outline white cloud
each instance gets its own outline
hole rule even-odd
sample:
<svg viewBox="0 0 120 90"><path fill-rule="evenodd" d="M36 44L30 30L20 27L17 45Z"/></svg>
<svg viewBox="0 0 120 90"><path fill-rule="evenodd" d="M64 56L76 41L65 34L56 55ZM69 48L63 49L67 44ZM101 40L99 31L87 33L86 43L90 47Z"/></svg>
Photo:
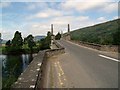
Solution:
<svg viewBox="0 0 120 90"><path fill-rule="evenodd" d="M107 13L110 13L117 10L118 8L118 3L112 2L107 2L110 0L93 0L91 1L87 0L83 2L75 2L71 1L63 2L61 5L62 9L71 10L71 9L76 10L80 12L83 12L91 10L95 10L98 11L96 10L100 11L99 10L103 12L103 11Z"/></svg>
<svg viewBox="0 0 120 90"><path fill-rule="evenodd" d="M0 8L5 8L10 6L11 4L11 2L0 2Z"/></svg>
<svg viewBox="0 0 120 90"><path fill-rule="evenodd" d="M39 13L38 13L34 16L37 18L48 18L49 17L49 13L41 12Z"/></svg>
<svg viewBox="0 0 120 90"><path fill-rule="evenodd" d="M118 19L118 16L114 16L113 19Z"/></svg>
<svg viewBox="0 0 120 90"><path fill-rule="evenodd" d="M50 31L51 29L50 25L53 24L54 26L54 34L57 34L55 33L63 31L64 33L67 32L67 24L70 24L71 28L71 30L73 30L85 27L94 25L100 23L107 21L108 20L104 17L100 17L96 19L97 20L91 18L88 16L74 16L70 15L72 16L60 16L49 19L48 21L43 23L42 22L38 23L40 22L35 22L31 23L26 26L26 30L29 30L26 32L32 33L34 35L46 35L47 31Z"/></svg>
<svg viewBox="0 0 120 90"><path fill-rule="evenodd" d="M65 2L66 0L1 0L3 2ZM106 2L104 1L108 2L106 1L111 2L118 2L120 0L75 0L73 1L76 2L86 2L90 1L88 2L99 1L103 1ZM72 1L74 0L68 0L66 1Z"/></svg>
<svg viewBox="0 0 120 90"><path fill-rule="evenodd" d="M44 9L48 7L46 3L44 2L26 2L27 8L26 9L30 10L34 10L40 8L44 8Z"/></svg>
<svg viewBox="0 0 120 90"><path fill-rule="evenodd" d="M13 35L13 30L9 30L1 28L0 27L0 32L2 36L0 37L5 40L12 39Z"/></svg>
<svg viewBox="0 0 120 90"><path fill-rule="evenodd" d="M71 26L71 28L72 30L86 26L88 26L94 24L94 20L93 22L89 17L90 16L58 16L60 17L55 17L48 20L47 22L43 23L34 23L36 22L31 23L26 26L26 29L30 31L27 32L34 34L32 35L46 35L47 31L50 31L50 27L51 29L50 25L53 24L54 24L54 34L56 34L56 33L61 31L62 29L63 32L67 32L67 24L70 24Z"/></svg>
<svg viewBox="0 0 120 90"><path fill-rule="evenodd" d="M97 18L98 21L101 22L107 21L105 17L101 17Z"/></svg>
<svg viewBox="0 0 120 90"><path fill-rule="evenodd" d="M108 13L114 12L114 11L118 12L118 3L107 3L101 11Z"/></svg>
<svg viewBox="0 0 120 90"><path fill-rule="evenodd" d="M53 24L54 24L54 34L61 31L62 30L63 32L67 32L67 24L70 24L71 28L71 30L75 30L76 29L85 27L93 25L99 23L107 21L107 20L104 15L96 19L90 18L89 15L84 14L84 15L78 12L84 12L86 13L88 11L93 10L93 9L102 13L109 13L115 11L116 9L115 3L104 3L99 1L101 0L96 0L98 1L90 2L75 2L77 3L69 2L64 2L59 5L57 9L50 8L49 6L45 4L42 7L42 4L38 3L27 3L29 7L28 6L27 10L34 10L38 9L38 12L36 13L31 13L31 15L26 15L27 21L22 21L26 24L24 26L20 24L14 27L18 27L14 29L21 29L23 34L23 37L25 37L30 34L37 35L46 35L47 31L50 31L50 25ZM9 30L11 32L1 32L4 34L4 38L11 38L12 35L13 37L14 32ZM38 18L39 20L39 21L37 20ZM96 14L95 16L97 16ZM5 31L7 31L6 29ZM44 9L41 9L42 8Z"/></svg>
<svg viewBox="0 0 120 90"><path fill-rule="evenodd" d="M62 16L63 13L60 11L48 8L35 14L28 17L27 15L27 19L31 19L40 18L46 18L53 17Z"/></svg>
<svg viewBox="0 0 120 90"><path fill-rule="evenodd" d="M62 7L65 9L75 9L75 10L83 12L84 11L96 8L102 6L103 3L101 2L95 2L97 1L93 2L76 2L68 1L64 3L62 3Z"/></svg>

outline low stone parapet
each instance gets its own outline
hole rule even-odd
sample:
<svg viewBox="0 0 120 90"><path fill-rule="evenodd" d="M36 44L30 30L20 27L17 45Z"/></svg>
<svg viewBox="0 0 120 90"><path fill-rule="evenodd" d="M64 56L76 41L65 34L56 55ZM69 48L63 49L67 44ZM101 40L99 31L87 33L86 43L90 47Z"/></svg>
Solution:
<svg viewBox="0 0 120 90"><path fill-rule="evenodd" d="M116 45L103 45L91 43L79 41L73 40L71 40L71 42L81 45L95 49L103 51L114 52L118 52L119 51L120 52L119 48L118 47L120 46Z"/></svg>
<svg viewBox="0 0 120 90"><path fill-rule="evenodd" d="M21 89L30 88L36 90L37 90L43 87L43 85L45 73L47 61L47 57L48 58L52 56L64 53L65 51L64 47L60 45L60 44L55 41L54 41L56 46L59 48L55 49L50 49L42 51L41 51L34 57L32 61L28 66L25 71L21 74L16 82L12 85L12 89L20 88Z"/></svg>

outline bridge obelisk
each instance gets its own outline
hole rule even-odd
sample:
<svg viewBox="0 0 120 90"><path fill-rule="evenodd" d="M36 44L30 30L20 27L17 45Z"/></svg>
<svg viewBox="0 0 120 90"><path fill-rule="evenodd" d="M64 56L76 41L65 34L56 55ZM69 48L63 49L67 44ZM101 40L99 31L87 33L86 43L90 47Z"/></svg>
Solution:
<svg viewBox="0 0 120 90"><path fill-rule="evenodd" d="M53 24L51 24L51 47L53 45L54 39L53 28Z"/></svg>
<svg viewBox="0 0 120 90"><path fill-rule="evenodd" d="M70 25L68 23L68 29L67 36L67 40L70 40L71 39L70 34Z"/></svg>

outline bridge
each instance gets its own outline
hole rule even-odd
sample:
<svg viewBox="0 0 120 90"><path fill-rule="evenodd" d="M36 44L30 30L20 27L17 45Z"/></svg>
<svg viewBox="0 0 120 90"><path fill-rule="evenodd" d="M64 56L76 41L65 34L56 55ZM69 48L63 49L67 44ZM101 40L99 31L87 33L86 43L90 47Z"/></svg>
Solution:
<svg viewBox="0 0 120 90"><path fill-rule="evenodd" d="M20 76L16 82L12 85L12 88L31 88L35 90L36 90L39 88L118 88L118 63L119 61L116 53L112 52L107 52L105 46L98 45L94 44L70 41L70 27L68 23L68 33L65 34L62 39L57 41L54 39L53 30L53 25L51 25L52 38L51 41L51 49L49 50L40 51L34 58L33 60L28 67ZM107 47L107 49L115 51L117 50L112 48Z"/></svg>

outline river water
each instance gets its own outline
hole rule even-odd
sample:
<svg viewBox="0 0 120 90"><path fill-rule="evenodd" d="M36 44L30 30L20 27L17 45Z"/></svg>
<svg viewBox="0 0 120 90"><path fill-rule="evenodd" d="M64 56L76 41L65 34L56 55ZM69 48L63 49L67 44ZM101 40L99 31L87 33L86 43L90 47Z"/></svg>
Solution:
<svg viewBox="0 0 120 90"><path fill-rule="evenodd" d="M33 59L33 55L27 54L23 54L21 55L0 55L0 63L2 60L2 87L7 88L5 87L10 87L17 79L20 75L27 67L32 60Z"/></svg>

